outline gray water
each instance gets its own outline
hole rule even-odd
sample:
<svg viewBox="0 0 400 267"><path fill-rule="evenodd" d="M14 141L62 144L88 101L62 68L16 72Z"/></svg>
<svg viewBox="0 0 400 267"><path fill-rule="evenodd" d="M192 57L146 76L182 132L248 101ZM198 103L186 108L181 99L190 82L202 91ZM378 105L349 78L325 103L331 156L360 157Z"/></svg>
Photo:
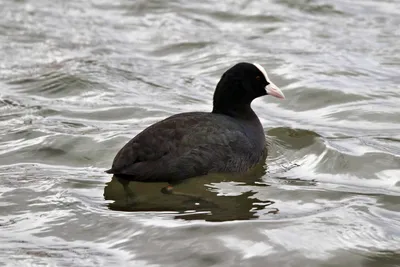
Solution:
<svg viewBox="0 0 400 267"><path fill-rule="evenodd" d="M31 0L1 0L0 8L0 266L345 266L400 266L400 2L396 0L281 0L227 1L95 0L91 1ZM200 195L204 201L195 202L181 196L163 195L160 191L164 184L129 184L136 197L135 204L130 202L121 184L103 171L110 167L116 152L131 138L149 125L172 114L189 111L207 111L211 109L213 90L221 75L228 68L239 61L258 62L266 68L272 81L281 87L288 99L282 101L268 97L255 100L253 107L263 123L270 147L265 167L243 177L212 176L191 180L175 188L183 193Z"/></svg>

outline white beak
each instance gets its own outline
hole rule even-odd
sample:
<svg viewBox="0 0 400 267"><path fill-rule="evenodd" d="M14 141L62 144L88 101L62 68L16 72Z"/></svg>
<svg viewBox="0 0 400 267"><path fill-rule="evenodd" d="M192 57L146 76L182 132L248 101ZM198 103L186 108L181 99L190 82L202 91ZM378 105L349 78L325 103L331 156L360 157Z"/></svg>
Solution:
<svg viewBox="0 0 400 267"><path fill-rule="evenodd" d="M270 95L281 99L285 99L285 97L283 93L274 83L270 82L269 83L265 88L266 91L268 95Z"/></svg>
<svg viewBox="0 0 400 267"><path fill-rule="evenodd" d="M275 84L270 81L267 74L265 70L261 65L257 63L253 63L253 65L259 69L261 73L265 76L266 81L269 83L265 88L267 94L281 99L285 99L285 97L283 93Z"/></svg>

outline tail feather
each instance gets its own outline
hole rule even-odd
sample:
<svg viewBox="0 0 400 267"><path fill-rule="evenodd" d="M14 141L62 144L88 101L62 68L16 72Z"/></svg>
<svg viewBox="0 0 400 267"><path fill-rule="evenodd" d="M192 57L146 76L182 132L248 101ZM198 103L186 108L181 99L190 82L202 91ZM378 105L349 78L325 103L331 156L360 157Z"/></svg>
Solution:
<svg viewBox="0 0 400 267"><path fill-rule="evenodd" d="M114 171L111 167L111 169L104 171L109 174L114 174L115 173L115 169Z"/></svg>

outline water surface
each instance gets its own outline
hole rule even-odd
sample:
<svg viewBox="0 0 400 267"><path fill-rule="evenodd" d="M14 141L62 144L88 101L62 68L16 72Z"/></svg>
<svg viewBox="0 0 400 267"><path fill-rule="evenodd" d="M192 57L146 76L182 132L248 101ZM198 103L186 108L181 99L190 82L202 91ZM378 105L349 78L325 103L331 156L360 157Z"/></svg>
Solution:
<svg viewBox="0 0 400 267"><path fill-rule="evenodd" d="M339 1L314 0L222 1L115 1L105 0L87 1L22 0L0 2L0 203L0 266L344 266L400 266L400 27L400 4L397 0ZM282 88L287 98L283 101L267 97L254 101L253 106L263 123L271 150L264 167L242 177L217 175L191 180L177 187L180 192L202 196L202 201L160 194L161 184L129 184L135 196L135 205L127 205L129 199L118 180L104 173L118 150L131 138L152 123L175 113L211 109L213 90L220 76L228 68L239 61L258 62L266 68L271 79Z"/></svg>

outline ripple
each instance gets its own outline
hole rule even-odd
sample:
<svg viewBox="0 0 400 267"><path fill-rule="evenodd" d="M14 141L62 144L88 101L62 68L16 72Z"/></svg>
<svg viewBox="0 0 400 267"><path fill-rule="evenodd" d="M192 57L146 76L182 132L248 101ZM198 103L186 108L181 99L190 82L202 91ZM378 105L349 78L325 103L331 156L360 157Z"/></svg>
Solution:
<svg viewBox="0 0 400 267"><path fill-rule="evenodd" d="M300 251L311 258L331 258L335 250L352 249L363 251L369 248L373 250L377 246L391 250L397 246L398 237L391 237L386 228L378 226L373 221L377 219L365 212L355 209L354 205L357 205L357 198L353 198L346 207L346 213L343 209L331 210L327 216L320 214L309 217L301 222L303 223L279 229L264 231L264 233L272 243L276 243L285 247L294 253ZM314 239L312 232L319 231L318 239ZM362 200L362 207L366 203ZM327 220L331 223L326 224ZM325 238L320 239L321 235Z"/></svg>
<svg viewBox="0 0 400 267"><path fill-rule="evenodd" d="M400 140L399 131L399 4L395 1L272 1L191 1L69 1L62 4L47 0L41 0L34 3L23 1L6 2L0 12L0 166L0 192L1 264L84 266L117 265L152 266L265 266L266 261L272 266L393 266L398 262L399 250ZM239 61L259 62L266 68L272 80L284 90L287 100L281 101L268 97L254 101L253 106L264 126L269 146L269 153L266 164L243 176L218 175L191 180L176 187L182 192L201 195L204 199L197 202L180 197L166 196L160 193L161 184L130 183L130 187L136 195L136 205L130 205L120 183L103 172L119 148L148 125L175 113L196 110L211 110L213 89L224 70Z"/></svg>
<svg viewBox="0 0 400 267"><path fill-rule="evenodd" d="M74 61L64 61L52 66L52 68L58 70L53 70L30 77L15 79L9 82L9 85L17 88L23 92L27 92L55 98L72 95L96 88L98 89L102 88L102 84L98 82L92 81L90 79L89 73L85 76L80 71L84 69L87 65L92 63L89 61L84 62Z"/></svg>

